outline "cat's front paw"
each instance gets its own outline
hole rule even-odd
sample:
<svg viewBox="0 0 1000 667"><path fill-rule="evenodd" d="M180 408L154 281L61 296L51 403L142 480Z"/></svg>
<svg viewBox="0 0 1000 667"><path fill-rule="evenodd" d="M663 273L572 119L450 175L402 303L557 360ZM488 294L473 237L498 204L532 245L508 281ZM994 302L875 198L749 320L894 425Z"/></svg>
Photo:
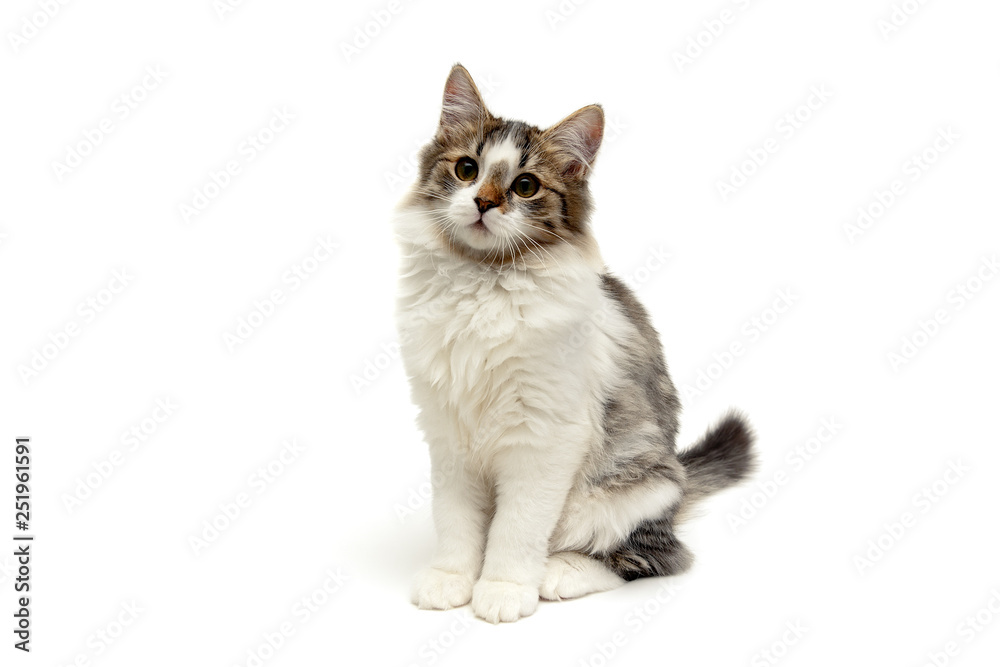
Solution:
<svg viewBox="0 0 1000 667"><path fill-rule="evenodd" d="M412 595L412 601L421 609L449 609L467 604L472 599L474 581L472 576L464 573L449 572L436 568L428 568L419 574L414 583Z"/></svg>
<svg viewBox="0 0 1000 667"><path fill-rule="evenodd" d="M485 580L482 579L475 584L472 597L472 607L475 615L491 623L506 622L511 622L530 615L536 610L539 600L538 588L509 582Z"/></svg>

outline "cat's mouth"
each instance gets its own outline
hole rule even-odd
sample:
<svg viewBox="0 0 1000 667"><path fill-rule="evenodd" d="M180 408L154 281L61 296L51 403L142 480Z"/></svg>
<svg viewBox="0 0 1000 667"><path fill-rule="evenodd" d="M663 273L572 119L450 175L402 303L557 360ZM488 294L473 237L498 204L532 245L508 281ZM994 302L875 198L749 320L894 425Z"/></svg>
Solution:
<svg viewBox="0 0 1000 667"><path fill-rule="evenodd" d="M489 228L485 223L481 215L478 219L469 225L470 228L475 230L480 233L489 234L493 234Z"/></svg>
<svg viewBox="0 0 1000 667"><path fill-rule="evenodd" d="M496 220L491 219L488 223L481 213L473 217L467 218L465 224L461 226L459 237L469 247L482 252L495 250L498 240L502 238L500 233L501 224Z"/></svg>

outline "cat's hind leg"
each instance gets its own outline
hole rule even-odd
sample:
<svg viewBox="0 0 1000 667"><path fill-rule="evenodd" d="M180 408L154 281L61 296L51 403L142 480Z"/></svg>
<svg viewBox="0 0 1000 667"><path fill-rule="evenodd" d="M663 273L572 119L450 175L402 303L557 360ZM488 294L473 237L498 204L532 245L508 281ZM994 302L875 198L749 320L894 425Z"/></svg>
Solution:
<svg viewBox="0 0 1000 667"><path fill-rule="evenodd" d="M641 522L626 539L595 557L624 580L631 581L638 578L654 576L667 576L680 574L689 569L693 561L693 556L687 547L677 537L673 523L675 512L671 511L663 516Z"/></svg>
<svg viewBox="0 0 1000 667"><path fill-rule="evenodd" d="M609 582L628 581L642 577L678 574L686 570L692 562L692 555L674 533L674 519L683 495L682 472L678 475L673 466L661 466L659 475L643 477L638 475L620 480L603 480L602 484L578 488L569 498L552 541L552 561L548 575L550 599L563 599L610 588ZM573 558L564 557L569 552Z"/></svg>
<svg viewBox="0 0 1000 667"><path fill-rule="evenodd" d="M622 585L625 581L601 562L590 556L577 552L565 551L551 554L547 563L545 575L540 590L540 597L547 600L560 600L576 598L592 593L607 591Z"/></svg>

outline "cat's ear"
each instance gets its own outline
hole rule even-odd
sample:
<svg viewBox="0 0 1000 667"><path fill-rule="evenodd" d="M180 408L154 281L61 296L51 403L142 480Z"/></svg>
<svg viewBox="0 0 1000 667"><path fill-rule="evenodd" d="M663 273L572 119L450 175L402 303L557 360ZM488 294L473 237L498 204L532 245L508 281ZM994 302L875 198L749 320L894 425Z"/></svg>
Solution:
<svg viewBox="0 0 1000 667"><path fill-rule="evenodd" d="M446 135L452 130L460 127L479 124L483 119L489 116L482 98L469 72L460 64L456 64L452 69L447 80L444 92L439 131Z"/></svg>
<svg viewBox="0 0 1000 667"><path fill-rule="evenodd" d="M563 160L563 175L575 177L585 177L589 172L601 144L604 130L604 116L602 108L598 105L589 105L577 111L544 132L544 137L556 147Z"/></svg>

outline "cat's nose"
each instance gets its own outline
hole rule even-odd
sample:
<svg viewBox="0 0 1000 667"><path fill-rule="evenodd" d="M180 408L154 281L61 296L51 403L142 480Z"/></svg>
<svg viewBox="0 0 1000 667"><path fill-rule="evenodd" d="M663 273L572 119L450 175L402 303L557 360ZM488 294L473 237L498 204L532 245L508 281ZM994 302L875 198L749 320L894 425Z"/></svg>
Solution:
<svg viewBox="0 0 1000 667"><path fill-rule="evenodd" d="M497 202L482 198L477 197L473 199L477 206L479 213L482 214L488 210L497 206L498 204Z"/></svg>

